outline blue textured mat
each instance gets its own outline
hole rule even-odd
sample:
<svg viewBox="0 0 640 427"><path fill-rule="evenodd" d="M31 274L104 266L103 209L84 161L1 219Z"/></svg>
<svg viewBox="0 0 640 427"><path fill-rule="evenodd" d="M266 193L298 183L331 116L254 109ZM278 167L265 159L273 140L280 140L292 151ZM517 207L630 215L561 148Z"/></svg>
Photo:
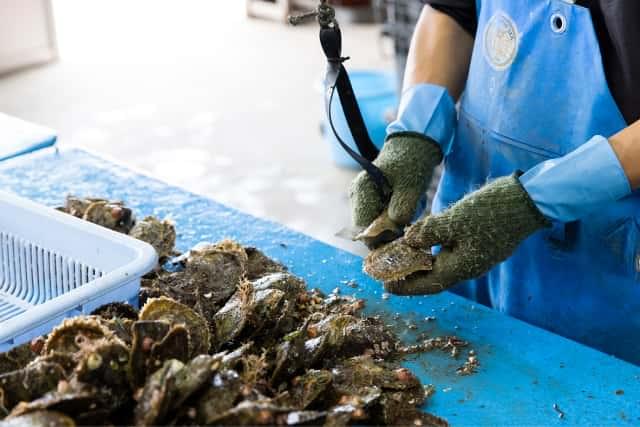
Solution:
<svg viewBox="0 0 640 427"><path fill-rule="evenodd" d="M252 217L221 205L212 200L159 181L80 150L59 151L46 150L0 163L0 188L10 191L51 206L61 205L67 193L122 199L141 216L150 214L174 219L178 232L178 249L185 250L200 241L216 241L226 236L254 246L289 266L292 272L306 279L310 287L317 287L328 293L338 286L343 293L366 299L368 312L383 312L389 317L405 340L410 341L418 334L457 335L471 342L481 363L478 374L459 377L454 370L464 362L464 353L457 361L440 352L424 354L407 362L407 366L416 371L424 383L433 384L437 391L425 409L445 418L454 425L587 425L640 424L640 368L626 363L447 293L438 296L382 299L381 286L362 274L360 258L273 223ZM567 415L561 420L553 407L554 403ZM352 278L359 286L354 289L345 284ZM417 324L417 331L408 330L407 324ZM436 321L426 322L425 316L436 316Z"/></svg>

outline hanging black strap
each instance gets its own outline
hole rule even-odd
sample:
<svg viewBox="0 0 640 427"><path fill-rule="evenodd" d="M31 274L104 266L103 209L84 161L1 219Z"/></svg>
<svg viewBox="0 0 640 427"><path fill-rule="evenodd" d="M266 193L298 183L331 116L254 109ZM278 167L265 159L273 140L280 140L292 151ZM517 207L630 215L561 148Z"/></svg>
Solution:
<svg viewBox="0 0 640 427"><path fill-rule="evenodd" d="M341 56L341 32L337 25L321 26L320 35L320 41L328 62L325 83L325 104L326 112L330 126L336 138L342 147L369 175L375 183L383 201L387 202L391 194L391 187L381 170L371 162L377 157L379 150L371 140L367 130L349 78L343 62L348 59ZM331 108L334 95L337 91L348 126L359 152L357 152L344 142L334 127Z"/></svg>

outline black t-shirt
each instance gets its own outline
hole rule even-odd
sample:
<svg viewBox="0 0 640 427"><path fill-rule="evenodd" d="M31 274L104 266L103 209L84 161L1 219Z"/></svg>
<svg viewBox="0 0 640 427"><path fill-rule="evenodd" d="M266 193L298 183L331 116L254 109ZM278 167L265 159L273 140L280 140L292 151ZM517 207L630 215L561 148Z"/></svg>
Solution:
<svg viewBox="0 0 640 427"><path fill-rule="evenodd" d="M578 0L576 4L590 9L594 26L598 39L608 84L614 98L629 125L640 118L640 0ZM424 3L428 3L436 9L447 14L457 21L470 35L475 35L477 27L476 0L420 0Z"/></svg>

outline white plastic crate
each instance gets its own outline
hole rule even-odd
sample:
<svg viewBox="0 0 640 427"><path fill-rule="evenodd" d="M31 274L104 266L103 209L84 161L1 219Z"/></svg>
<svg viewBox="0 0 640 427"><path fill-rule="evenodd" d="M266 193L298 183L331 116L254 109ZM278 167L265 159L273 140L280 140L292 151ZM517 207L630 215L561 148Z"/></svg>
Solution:
<svg viewBox="0 0 640 427"><path fill-rule="evenodd" d="M4 351L48 332L65 318L89 313L102 304L115 301L125 301L136 305L141 277L153 268L157 261L156 252L151 246L143 242L5 192L0 192L0 351Z"/></svg>

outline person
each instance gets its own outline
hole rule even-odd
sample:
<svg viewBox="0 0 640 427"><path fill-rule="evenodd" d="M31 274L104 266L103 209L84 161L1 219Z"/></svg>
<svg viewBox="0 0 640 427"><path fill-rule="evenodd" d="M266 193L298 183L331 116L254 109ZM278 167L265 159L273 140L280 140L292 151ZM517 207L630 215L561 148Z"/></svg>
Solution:
<svg viewBox="0 0 640 427"><path fill-rule="evenodd" d="M387 140L375 162L394 188L388 207L383 204L367 174L358 174L350 189L353 221L358 227L370 224L384 209L396 224L409 224L435 168L444 159L444 169L430 213L406 228L404 239L415 248L435 248L433 271L412 274L403 280L385 283L386 290L401 295L431 294L448 289L510 315L634 363L640 362L640 195L635 191L640 184L640 58L634 52L640 40L640 3L633 0L576 2L571 0L428 0L416 27L409 54L398 116L389 126Z"/></svg>

